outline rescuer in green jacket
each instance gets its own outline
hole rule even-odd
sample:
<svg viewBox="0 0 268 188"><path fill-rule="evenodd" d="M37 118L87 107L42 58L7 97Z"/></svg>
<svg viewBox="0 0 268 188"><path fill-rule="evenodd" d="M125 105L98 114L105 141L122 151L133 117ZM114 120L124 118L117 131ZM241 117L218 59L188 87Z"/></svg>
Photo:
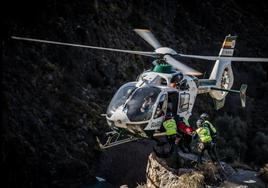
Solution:
<svg viewBox="0 0 268 188"><path fill-rule="evenodd" d="M209 129L211 137L212 137L212 142L216 144L217 135L217 131L216 129L211 122L208 121L209 117L210 116L206 113L204 113L200 115L200 119L203 127L207 127Z"/></svg>
<svg viewBox="0 0 268 188"><path fill-rule="evenodd" d="M177 131L177 125L175 120L172 115L172 113L168 112L165 117L165 121L163 122L163 126L167 139L167 140L171 147L171 154L175 148L175 153L177 150L177 146L180 139L180 138Z"/></svg>
<svg viewBox="0 0 268 188"><path fill-rule="evenodd" d="M163 125L162 127L164 131L168 142L170 146L170 152L171 156L170 157L167 161L167 163L170 167L175 168L180 168L181 166L181 160L178 154L178 145L181 140L181 133L180 135L177 129L177 123L174 118L171 112L167 112L165 119L165 120L162 125Z"/></svg>
<svg viewBox="0 0 268 188"><path fill-rule="evenodd" d="M201 122L203 127L207 127L209 129L211 137L212 137L211 148L212 152L216 154L216 150L217 136L217 131L215 127L213 125L208 119L209 119L209 115L206 113L204 113L200 115L200 118L202 122Z"/></svg>
<svg viewBox="0 0 268 188"><path fill-rule="evenodd" d="M216 162L217 160L217 156L215 150L212 150L212 137L211 137L209 129L202 124L202 120L199 119L196 123L197 126L196 135L194 136L198 136L199 140L199 142L197 146L198 152L198 163L201 164L202 164L202 158L204 154L204 151L207 150L213 162Z"/></svg>

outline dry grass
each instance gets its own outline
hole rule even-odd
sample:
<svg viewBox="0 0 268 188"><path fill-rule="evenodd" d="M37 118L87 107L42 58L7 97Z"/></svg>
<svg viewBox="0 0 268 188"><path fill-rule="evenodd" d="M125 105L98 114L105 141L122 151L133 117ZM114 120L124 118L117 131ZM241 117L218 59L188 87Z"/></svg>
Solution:
<svg viewBox="0 0 268 188"><path fill-rule="evenodd" d="M214 184L218 182L218 168L211 162L207 162L203 164L200 168L200 170L204 173L205 181L208 184Z"/></svg>
<svg viewBox="0 0 268 188"><path fill-rule="evenodd" d="M195 171L194 172L186 173L180 176L179 178L179 182L178 186L175 187L192 188L203 188L204 186L204 175L202 173Z"/></svg>

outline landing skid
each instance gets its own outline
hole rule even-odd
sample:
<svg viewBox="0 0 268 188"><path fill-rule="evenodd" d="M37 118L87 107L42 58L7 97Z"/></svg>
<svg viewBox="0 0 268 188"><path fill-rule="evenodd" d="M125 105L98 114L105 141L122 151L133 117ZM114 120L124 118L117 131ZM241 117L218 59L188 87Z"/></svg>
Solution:
<svg viewBox="0 0 268 188"><path fill-rule="evenodd" d="M99 138L97 136L96 139L98 143L101 149L105 149L109 148L123 144L134 141L141 139L142 138L137 138L133 136L122 133L122 131L113 130L113 131L108 132L105 134L107 138L106 137L106 141L103 145L101 142Z"/></svg>

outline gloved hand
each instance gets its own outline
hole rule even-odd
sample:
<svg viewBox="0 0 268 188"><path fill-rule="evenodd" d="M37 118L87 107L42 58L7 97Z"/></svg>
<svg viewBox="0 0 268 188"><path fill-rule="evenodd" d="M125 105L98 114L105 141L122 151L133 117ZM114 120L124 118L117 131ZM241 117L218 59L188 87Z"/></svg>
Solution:
<svg viewBox="0 0 268 188"><path fill-rule="evenodd" d="M180 143L181 138L177 137L176 136L175 144L178 145L179 141Z"/></svg>
<svg viewBox="0 0 268 188"><path fill-rule="evenodd" d="M212 140L212 144L216 144L217 142L217 137L213 137Z"/></svg>
<svg viewBox="0 0 268 188"><path fill-rule="evenodd" d="M204 143L200 142L197 144L197 149L200 153L204 148Z"/></svg>

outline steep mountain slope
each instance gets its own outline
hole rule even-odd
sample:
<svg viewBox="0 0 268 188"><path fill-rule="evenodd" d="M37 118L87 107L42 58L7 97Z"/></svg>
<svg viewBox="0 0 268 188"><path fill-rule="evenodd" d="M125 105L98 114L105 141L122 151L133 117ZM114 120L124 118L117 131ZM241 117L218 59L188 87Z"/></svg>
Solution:
<svg viewBox="0 0 268 188"><path fill-rule="evenodd" d="M5 35L2 40L2 82L3 86L1 136L1 169L4 174L3 178L10 186L29 187L74 186L86 181L90 181L95 174L95 168L98 164L99 154L95 139L95 134L100 134L107 129L105 122L99 115L104 112L113 94L121 84L134 79L145 69L149 68L151 59L142 57L115 53L106 53L82 49L13 41L9 36L14 35L116 48L139 50L152 50L149 46L132 31L135 28L147 28L152 30L155 35L163 45L172 47L179 52L208 55L216 55L225 36L230 33L239 35L236 56L268 57L268 6L265 0L255 3L246 3L242 1L203 1L199 0L178 2L174 1L115 1L86 1L48 0L19 2L12 0L7 2L3 23ZM267 162L268 151L267 102L268 87L267 76L267 64L253 63L239 63L234 64L235 82L234 88L238 88L242 82L249 84L246 110L240 107L238 96L232 95L228 96L226 105L221 111L214 111L212 101L206 96L199 97L195 106L192 123L200 112L208 111L219 130L221 139L219 140L220 152L229 161L239 160L255 165L260 165ZM207 74L211 71L212 63L186 60L188 64ZM142 166L134 165L133 170L146 167Z"/></svg>

